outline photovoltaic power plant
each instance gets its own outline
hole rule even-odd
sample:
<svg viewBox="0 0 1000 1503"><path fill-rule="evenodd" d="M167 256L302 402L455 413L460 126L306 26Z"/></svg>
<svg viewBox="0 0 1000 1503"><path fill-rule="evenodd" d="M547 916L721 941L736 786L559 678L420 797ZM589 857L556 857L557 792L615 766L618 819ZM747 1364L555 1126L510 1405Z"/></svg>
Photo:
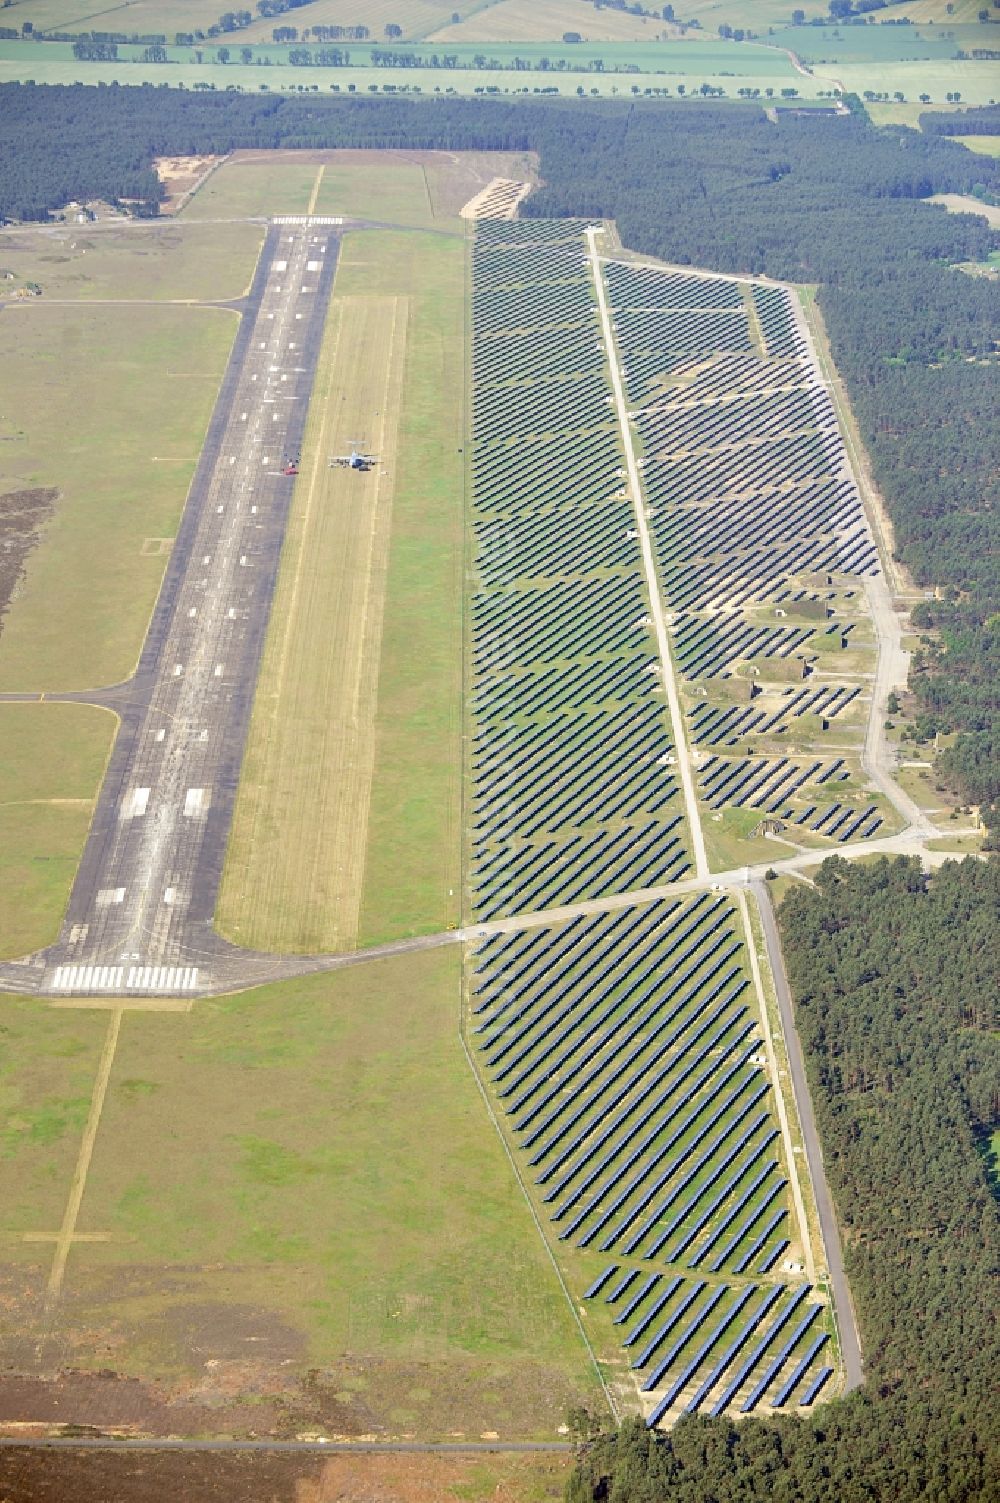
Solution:
<svg viewBox="0 0 1000 1503"><path fill-rule="evenodd" d="M471 608L471 908L476 917L488 918L675 880L689 869L667 708L649 618L649 608L581 226L580 222L482 221L473 250L473 423L472 494L475 577Z"/></svg>
<svg viewBox="0 0 1000 1503"><path fill-rule="evenodd" d="M826 1381L818 1359L832 1330L826 1295L803 1282L800 1241L739 909L726 894L706 891L485 935L469 947L469 1032L480 1070L576 1297L634 1382L651 1427L688 1412L809 1404ZM676 761L582 222L480 221L473 250L473 585L470 612L469 907L479 921L540 912L585 899L670 883L691 870ZM748 293L736 282L670 276L659 302L616 307L617 338L629 340L630 385L656 395L662 370L726 357L745 373L762 364ZM834 756L772 767L729 754L726 724L702 727L717 739L698 767L701 799L743 799L763 809L805 786L835 788L844 764ZM798 328L779 303L765 303L788 402L772 406L771 432L815 420L806 383L798 391L785 368L796 360ZM687 565L669 568L666 526L657 527L656 541L667 594ZM775 652L800 648L813 628L771 636ZM784 713L791 719L808 701L783 687ZM808 692L835 706L850 691L817 686ZM749 377L734 384L752 410L754 386ZM704 547L728 546L721 526ZM696 537L696 514L676 537Z"/></svg>
<svg viewBox="0 0 1000 1503"><path fill-rule="evenodd" d="M788 825L792 839L800 829L836 842L873 836L884 824L881 806L857 791L840 789L853 770L842 757L784 755L781 744L814 741L859 705L863 680L837 669L854 644L855 624L837 606L857 599L865 578L878 574L877 553L849 467L828 390L816 368L793 292L782 287L609 260L604 270L617 346L641 453L642 483L669 622L672 652L685 685L705 698L688 710L687 732L698 761L699 796L710 809L753 809ZM729 703L719 685L747 673L753 685L750 702Z"/></svg>

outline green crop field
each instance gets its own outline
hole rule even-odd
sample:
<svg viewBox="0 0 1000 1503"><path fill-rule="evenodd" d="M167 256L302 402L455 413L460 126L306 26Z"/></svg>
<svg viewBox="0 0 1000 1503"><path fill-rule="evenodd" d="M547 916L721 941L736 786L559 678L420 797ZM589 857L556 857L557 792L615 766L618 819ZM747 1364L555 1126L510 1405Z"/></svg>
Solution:
<svg viewBox="0 0 1000 1503"><path fill-rule="evenodd" d="M19 957L55 940L91 818L95 793L102 777L116 727L110 712L76 704L27 703L0 705L0 955Z"/></svg>
<svg viewBox="0 0 1000 1503"><path fill-rule="evenodd" d="M4 424L9 439L0 456L0 488L7 491L40 486L55 487L60 495L42 541L28 558L23 586L4 620L0 641L0 689L29 691L94 687L126 679L134 667L166 562L161 542L175 532L236 326L235 315L221 310L135 303L110 308L93 303L47 304L44 299L14 304L0 320L0 361L6 376ZM90 399L81 417L81 393Z"/></svg>
<svg viewBox="0 0 1000 1503"><path fill-rule="evenodd" d="M981 26L829 26L788 27L777 31L769 38L775 45L792 49L809 66L843 62L871 63L889 67L904 61L954 60L957 49L986 45L987 29Z"/></svg>
<svg viewBox="0 0 1000 1503"><path fill-rule="evenodd" d="M627 11L593 6L582 0L546 0L542 5L529 0L497 0L499 2L475 9L457 24L448 23L428 35L428 40L450 47L454 43L497 43L547 40L558 43L567 31L577 31L586 41L652 41L656 36L676 35L678 30L658 17L636 16Z"/></svg>
<svg viewBox="0 0 1000 1503"><path fill-rule="evenodd" d="M544 1436L554 1433L570 1401L594 1397L593 1369L457 1039L461 959L456 949L393 960L199 1004L193 1013L129 1011L121 1022L74 1241L68 1254L57 1326L48 1339L72 1351L76 1369L105 1368L111 1351L118 1371L179 1381L206 1379L205 1358L233 1367L233 1382L264 1394L284 1391L294 1434L294 1385L310 1371L338 1402L340 1430L386 1429L391 1433ZM49 1276L52 1246L22 1238L58 1230L87 1111L97 1052L109 1037L109 1014L14 1003L0 1078L15 1117L0 1142L7 1326L15 1352L37 1339L39 1294Z"/></svg>

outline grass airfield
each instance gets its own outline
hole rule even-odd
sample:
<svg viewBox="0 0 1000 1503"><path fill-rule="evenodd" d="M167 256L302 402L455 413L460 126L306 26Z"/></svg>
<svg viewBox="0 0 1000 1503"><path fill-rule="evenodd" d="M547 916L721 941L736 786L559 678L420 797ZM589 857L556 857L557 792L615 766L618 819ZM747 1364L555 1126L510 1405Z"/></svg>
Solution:
<svg viewBox="0 0 1000 1503"><path fill-rule="evenodd" d="M8 1314L4 1356L23 1377L0 1385L0 1419L66 1412L102 1425L155 1432L554 1437L572 1403L601 1403L596 1371L459 1043L460 952L449 948L196 1005L160 998L119 1009L10 1000L0 1087L7 1125L0 1141L0 1285ZM355 427L370 399L397 409L384 517L382 655L366 659L368 767L374 767L363 882L352 922L362 939L443 925L457 885L457 798L463 417L450 398L464 365L464 228L454 213L470 167L404 170L393 157L379 163L310 164L300 183L280 182L280 209L296 194L329 213L360 202L372 181L381 211L438 230L384 230L347 237L327 336L349 339L344 389L323 388L311 438L323 502L289 539L287 559L313 570L313 605L322 612L330 592L328 567L368 515L358 499L366 478L326 468L326 450L359 433L342 434L336 396L355 401L348 422ZM47 851L30 904L0 913L7 953L47 941L56 930L110 742L111 718L95 709L39 703L0 706L5 726L23 716L0 761L5 892ZM172 346L150 344L150 377L130 384L148 406L139 456L109 430L88 437L118 454L122 490L96 486L88 524L95 556L120 557L134 575L133 533L155 588L164 555L142 555L141 541L175 527L143 484L152 417L175 390L210 411L214 383L171 380L181 360L190 368L203 330L235 323L230 312L140 302L142 281L133 242L114 230L81 299L20 308L0 324L43 330L55 347L66 331L105 324L107 340L150 325L183 328ZM31 685L100 663L101 623L129 600L139 644L141 602L114 579L78 618L59 612L43 642L30 632L32 601L70 573L57 515L32 555L0 641L8 681ZM344 616L275 638L275 651L293 655L314 725L343 687L338 675L313 676ZM155 286L179 294L209 277L186 260L214 232L192 211L157 240ZM268 213L277 176L271 162L220 168L208 185L246 213ZM137 304L120 323L94 305L95 288L116 284L116 256ZM215 261L219 297L233 296L252 261ZM291 737L277 776L303 777L302 738ZM68 405L57 416L71 433L69 385L83 376L72 363L60 371ZM301 899L301 873L278 896L286 916ZM472 172L478 182L513 164L482 158ZM38 441L35 480L59 481ZM299 831L323 857L327 826Z"/></svg>

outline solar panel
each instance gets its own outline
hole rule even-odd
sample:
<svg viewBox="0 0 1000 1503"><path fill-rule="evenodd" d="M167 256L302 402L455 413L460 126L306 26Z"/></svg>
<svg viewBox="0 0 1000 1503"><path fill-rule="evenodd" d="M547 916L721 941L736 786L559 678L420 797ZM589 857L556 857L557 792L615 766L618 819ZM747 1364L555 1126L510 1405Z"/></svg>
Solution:
<svg viewBox="0 0 1000 1503"><path fill-rule="evenodd" d="M670 1333L680 1322L689 1308L700 1295L706 1286L704 1282L699 1281L691 1289L678 1307L668 1319L657 1331L632 1365L633 1369L637 1370L645 1366L655 1352Z"/></svg>
<svg viewBox="0 0 1000 1503"><path fill-rule="evenodd" d="M834 1369L830 1367L822 1367L809 1383L803 1395L798 1402L801 1407L808 1407L814 1400L822 1388L833 1374Z"/></svg>
<svg viewBox="0 0 1000 1503"><path fill-rule="evenodd" d="M634 1345L667 1303L683 1282L682 1278L676 1277L669 1281L665 1289L656 1299L650 1308L644 1315L636 1327L628 1335L623 1344L627 1347Z"/></svg>
<svg viewBox="0 0 1000 1503"><path fill-rule="evenodd" d="M643 1392L650 1392L656 1389L682 1350L708 1317L729 1292L728 1286L723 1285L713 1292L703 1308L696 1316L692 1324L682 1333L643 1384Z"/></svg>
<svg viewBox="0 0 1000 1503"><path fill-rule="evenodd" d="M619 1325L625 1323L648 1295L660 1281L660 1274L652 1274L619 1314L615 1317L614 1324Z"/></svg>
<svg viewBox="0 0 1000 1503"><path fill-rule="evenodd" d="M606 1303L613 1304L624 1294L641 1272L637 1269L631 1269L626 1271L623 1277L610 1293L606 1297Z"/></svg>
<svg viewBox="0 0 1000 1503"><path fill-rule="evenodd" d="M722 1413L792 1317L803 1301L811 1291L811 1286L806 1285L794 1293L790 1301L778 1315L768 1330L756 1344L753 1350L741 1365L711 1409L711 1414L715 1416Z"/></svg>
<svg viewBox="0 0 1000 1503"><path fill-rule="evenodd" d="M647 1421L647 1428L653 1428L668 1410L725 1331L733 1322L756 1292L756 1286L751 1285L741 1293L731 1308L725 1313L698 1350L672 1384ZM648 1391L648 1385L644 1385L644 1391Z"/></svg>
<svg viewBox="0 0 1000 1503"><path fill-rule="evenodd" d="M703 1381L686 1408L686 1413L695 1413L709 1393L713 1389L739 1352L784 1293L781 1287L768 1292L708 1375Z"/></svg>
<svg viewBox="0 0 1000 1503"><path fill-rule="evenodd" d="M751 1412L779 1372L791 1352L805 1334L820 1312L820 1306L810 1306L802 1322L801 1320L792 1335L769 1365L762 1377L756 1383L740 1409L741 1414Z"/></svg>
<svg viewBox="0 0 1000 1503"><path fill-rule="evenodd" d="M811 1343L805 1354L796 1365L792 1372L782 1385L771 1401L771 1408L779 1408L785 1403L804 1375L811 1363L828 1339L828 1333L821 1332Z"/></svg>
<svg viewBox="0 0 1000 1503"><path fill-rule="evenodd" d="M583 1294L583 1299L588 1300L594 1298L605 1286L618 1270L619 1265L611 1264L605 1268Z"/></svg>

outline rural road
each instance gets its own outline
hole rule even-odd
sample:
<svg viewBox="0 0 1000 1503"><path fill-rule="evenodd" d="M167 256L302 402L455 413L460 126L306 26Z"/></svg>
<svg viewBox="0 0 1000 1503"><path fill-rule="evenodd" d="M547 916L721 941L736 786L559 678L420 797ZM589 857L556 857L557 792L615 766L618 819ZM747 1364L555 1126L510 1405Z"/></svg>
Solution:
<svg viewBox="0 0 1000 1503"><path fill-rule="evenodd" d="M850 1392L863 1382L863 1364L857 1324L843 1263L838 1224L826 1178L800 1041L796 1030L793 1005L782 955L776 919L766 883L756 881L750 885L760 913L768 957L773 977L788 1059L790 1075L815 1197L837 1320L845 1373L845 1391Z"/></svg>

